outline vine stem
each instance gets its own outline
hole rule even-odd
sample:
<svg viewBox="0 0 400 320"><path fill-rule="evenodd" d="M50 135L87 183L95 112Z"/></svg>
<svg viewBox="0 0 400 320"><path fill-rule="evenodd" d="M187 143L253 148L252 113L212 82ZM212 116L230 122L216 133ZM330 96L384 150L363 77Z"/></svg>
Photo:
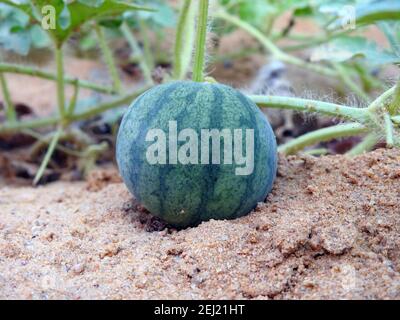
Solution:
<svg viewBox="0 0 400 320"><path fill-rule="evenodd" d="M394 132L393 123L389 114L385 112L384 117L384 124L386 137L386 141L387 147L392 148L394 145Z"/></svg>
<svg viewBox="0 0 400 320"><path fill-rule="evenodd" d="M128 43L131 48L132 52L138 53L140 55L141 59L139 59L139 65L143 73L144 78L147 84L153 84L153 80L151 75L151 71L144 58L143 52L140 48L137 42L137 41L129 28L128 24L124 22L121 26L121 31L123 34Z"/></svg>
<svg viewBox="0 0 400 320"><path fill-rule="evenodd" d="M40 78L53 81L57 81L57 76L53 74L37 69L26 66L12 64L0 63L0 73L8 73L21 74ZM66 76L64 79L65 84L74 85L76 81L78 81L78 85L82 88L90 89L101 93L110 94L115 94L115 92L112 88L104 87L100 85L83 80L78 80L75 78Z"/></svg>
<svg viewBox="0 0 400 320"><path fill-rule="evenodd" d="M67 118L67 123L74 121L84 120L99 114L110 109L112 109L131 102L134 99L144 92L148 90L152 86L146 86L134 92L120 97L108 102L103 103L95 107L90 108L86 111L85 111L71 115ZM59 116L51 117L31 120L12 123L7 123L0 125L0 133L18 131L16 130L39 128L54 125L58 123L62 120Z"/></svg>
<svg viewBox="0 0 400 320"><path fill-rule="evenodd" d="M67 111L67 115L68 117L74 114L75 108L76 108L77 100L79 92L79 88L78 81L76 81L74 86L74 90L73 95L70 101Z"/></svg>
<svg viewBox="0 0 400 320"><path fill-rule="evenodd" d="M61 118L65 118L65 92L64 71L64 66L63 55L62 46L56 46L55 51L56 62L57 68L57 97L59 112Z"/></svg>
<svg viewBox="0 0 400 320"><path fill-rule="evenodd" d="M145 62L150 70L153 70L155 66L155 63L153 54L151 46L149 39L149 34L147 24L144 20L140 19L138 21L140 30L143 36L142 37L143 46Z"/></svg>
<svg viewBox="0 0 400 320"><path fill-rule="evenodd" d="M314 112L330 116L339 117L345 119L350 119L361 123L365 123L369 122L370 118L369 114L366 108L359 108L344 106L332 103L313 100L290 97L272 96L248 95L248 98L258 105L259 107L263 107L283 109L288 109L303 112Z"/></svg>
<svg viewBox="0 0 400 320"><path fill-rule="evenodd" d="M92 117L103 112L120 106L126 104L131 103L133 99L137 98L141 94L148 90L152 86L146 86L132 93L127 94L120 97L112 101L103 103L93 108L88 108L88 110L73 115L68 119L71 121L84 120Z"/></svg>
<svg viewBox="0 0 400 320"><path fill-rule="evenodd" d="M263 33L253 26L237 17L230 14L223 9L219 9L214 16L218 18L222 19L242 29L247 32L255 38L264 46L266 50L270 52L275 58L287 63L295 65L300 67L305 68L323 75L337 78L339 76L337 72L330 68L325 67L311 63L308 63L300 59L290 55L282 51L269 39L265 37Z"/></svg>
<svg viewBox="0 0 400 320"><path fill-rule="evenodd" d="M374 133L369 133L363 140L363 141L356 145L356 146L346 153L346 155L350 156L354 156L359 155L365 152L369 151L376 145L379 140L378 134Z"/></svg>
<svg viewBox="0 0 400 320"><path fill-rule="evenodd" d="M196 40L196 47L194 60L193 73L193 81L198 82L204 82L204 77L205 55L206 49L207 27L209 2L210 0L199 0L198 17Z"/></svg>
<svg viewBox="0 0 400 320"><path fill-rule="evenodd" d="M52 139L47 150L45 155L37 172L33 181L33 185L36 185L39 181L43 175L44 172L47 166L56 147L59 139L63 131L62 127L60 126L57 130Z"/></svg>
<svg viewBox="0 0 400 320"><path fill-rule="evenodd" d="M177 26L175 43L174 52L174 67L173 74L174 78L180 80L184 79L187 73L191 60L192 56L194 39L195 23L195 6L193 5L191 0L184 0L180 13L179 20Z"/></svg>
<svg viewBox="0 0 400 320"><path fill-rule="evenodd" d="M0 72L0 83L3 95L4 101L5 111L6 117L8 121L12 122L16 121L17 117L14 105L13 105L10 94L4 74Z"/></svg>
<svg viewBox="0 0 400 320"><path fill-rule="evenodd" d="M306 147L322 141L327 141L335 138L351 136L367 132L368 128L363 125L358 123L349 123L345 124L341 124L321 129L305 134L282 145L278 148L278 152L280 152L287 155L296 153L298 151Z"/></svg>
<svg viewBox="0 0 400 320"><path fill-rule="evenodd" d="M102 27L96 23L95 24L95 29L97 36L99 40L99 44L103 57L105 61L113 83L113 87L116 92L121 93L122 91L122 85L114 59L111 51L107 43L104 31Z"/></svg>
<svg viewBox="0 0 400 320"><path fill-rule="evenodd" d="M343 81L345 85L346 85L355 93L365 102L367 103L371 100L369 96L355 83L346 69L339 63L333 62L332 64L334 68L335 69L336 69L339 75L339 76Z"/></svg>
<svg viewBox="0 0 400 320"><path fill-rule="evenodd" d="M399 125L400 125L400 115L396 115L398 116L393 116L391 117L392 121Z"/></svg>
<svg viewBox="0 0 400 320"><path fill-rule="evenodd" d="M400 79L399 79L393 93L394 95L392 102L388 108L389 113L393 115L395 115L399 112L400 108Z"/></svg>
<svg viewBox="0 0 400 320"><path fill-rule="evenodd" d="M394 87L393 87L386 91L377 98L368 106L368 110L371 112L373 112L377 109L384 106L384 103L395 93L396 87L395 85Z"/></svg>

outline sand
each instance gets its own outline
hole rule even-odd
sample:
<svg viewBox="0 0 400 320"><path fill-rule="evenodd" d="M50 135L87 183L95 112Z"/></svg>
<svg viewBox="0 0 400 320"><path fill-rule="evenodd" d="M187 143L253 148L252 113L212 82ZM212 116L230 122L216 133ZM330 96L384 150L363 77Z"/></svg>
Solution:
<svg viewBox="0 0 400 320"><path fill-rule="evenodd" d="M351 159L340 156L330 156L319 158L304 156L281 157L275 186L266 203L262 203L248 216L230 221L208 221L197 227L178 231L166 227L147 213L136 203L121 182L114 168L93 172L86 182L69 183L59 182L35 188L4 185L0 187L0 299L23 299L400 299L400 150L379 150Z"/></svg>

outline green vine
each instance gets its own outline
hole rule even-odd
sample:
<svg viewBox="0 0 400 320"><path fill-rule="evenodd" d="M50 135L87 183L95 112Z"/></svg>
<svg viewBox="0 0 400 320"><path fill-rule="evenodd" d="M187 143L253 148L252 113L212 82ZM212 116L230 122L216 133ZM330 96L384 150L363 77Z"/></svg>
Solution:
<svg viewBox="0 0 400 320"><path fill-rule="evenodd" d="M194 60L193 73L193 81L199 82L203 82L204 80L205 53L206 49L207 29L208 14L209 2L208 0L199 0L198 19L197 28L196 43L196 47Z"/></svg>
<svg viewBox="0 0 400 320"><path fill-rule="evenodd" d="M187 73L192 57L194 39L195 23L195 7L191 0L184 0L181 11L177 27L176 34L174 53L174 66L173 75L175 79L179 80L183 80Z"/></svg>
<svg viewBox="0 0 400 320"><path fill-rule="evenodd" d="M107 43L104 31L102 27L96 23L95 26L95 30L99 40L99 45L104 59L108 68L112 81L113 85L113 88L116 92L121 93L122 91L122 85L114 59L111 51Z"/></svg>
<svg viewBox="0 0 400 320"><path fill-rule="evenodd" d="M16 121L17 117L16 113L15 108L11 100L11 97L8 88L6 80L3 73L0 72L0 83L4 99L5 107L5 111L6 117L8 121L12 122Z"/></svg>

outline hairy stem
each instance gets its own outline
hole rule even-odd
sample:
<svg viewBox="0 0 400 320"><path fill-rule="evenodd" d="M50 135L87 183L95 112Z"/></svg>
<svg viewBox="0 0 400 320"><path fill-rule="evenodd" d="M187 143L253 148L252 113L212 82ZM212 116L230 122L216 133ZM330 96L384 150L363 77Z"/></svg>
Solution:
<svg viewBox="0 0 400 320"><path fill-rule="evenodd" d="M370 133L364 138L362 142L361 142L349 151L345 155L354 156L359 155L365 152L369 151L376 145L379 140L378 134L374 133Z"/></svg>
<svg viewBox="0 0 400 320"><path fill-rule="evenodd" d="M207 27L209 0L199 0L198 16L196 40L196 47L194 60L193 73L193 81L202 82L204 79L205 54L206 50Z"/></svg>
<svg viewBox="0 0 400 320"><path fill-rule="evenodd" d="M399 125L400 125L400 115L396 115L398 116L392 116L391 119L392 121Z"/></svg>
<svg viewBox="0 0 400 320"><path fill-rule="evenodd" d="M221 8L215 15L216 18L222 19L233 24L247 32L255 38L264 46L266 50L272 54L275 58L287 63L304 68L308 69L326 76L334 77L338 77L338 73L330 68L325 67L312 63L308 63L296 57L290 55L282 51L269 39L261 32L253 26L237 17L232 15L228 13Z"/></svg>
<svg viewBox="0 0 400 320"><path fill-rule="evenodd" d="M175 46L174 51L174 66L173 75L175 79L180 80L184 79L187 73L191 60L192 56L194 39L195 23L195 6L193 5L191 0L184 0L180 13L179 19L176 32Z"/></svg>
<svg viewBox="0 0 400 320"><path fill-rule="evenodd" d="M0 133L6 133L18 131L30 128L30 129L37 128L45 127L57 124L59 121L60 123L60 117L47 117L49 118L45 118L30 120L22 121L6 123L0 125Z"/></svg>
<svg viewBox="0 0 400 320"><path fill-rule="evenodd" d="M153 54L150 43L149 38L148 30L146 22L143 20L139 19L139 24L141 32L143 36L142 38L145 62L146 63L149 70L153 70L155 66L155 64Z"/></svg>
<svg viewBox="0 0 400 320"><path fill-rule="evenodd" d="M396 87L393 87L386 91L378 97L368 106L368 110L371 112L375 112L377 109L382 108L383 108L388 99L395 93Z"/></svg>
<svg viewBox="0 0 400 320"><path fill-rule="evenodd" d="M150 86L147 86L134 92L120 97L112 101L101 104L96 107L92 108L88 108L88 110L73 115L68 119L71 121L84 120L92 117L105 111L122 106L122 105L130 103L137 97L144 92L150 88Z"/></svg>
<svg viewBox="0 0 400 320"><path fill-rule="evenodd" d="M340 77L344 83L346 85L356 94L365 102L370 102L370 98L353 80L348 72L344 66L339 63L332 63L332 64L337 71Z"/></svg>
<svg viewBox="0 0 400 320"><path fill-rule="evenodd" d="M358 123L349 123L347 124L341 124L334 126L317 130L303 135L282 145L278 148L278 152L280 152L287 155L296 153L297 151L301 150L306 147L322 141L328 141L335 138L351 136L363 133L369 130L364 126Z"/></svg>
<svg viewBox="0 0 400 320"><path fill-rule="evenodd" d="M74 90L72 98L70 101L67 111L67 115L70 116L74 114L75 108L76 107L79 90L79 88L78 81L76 81L74 86Z"/></svg>
<svg viewBox="0 0 400 320"><path fill-rule="evenodd" d="M17 117L14 105L13 105L10 94L4 74L0 72L0 83L3 95L4 101L5 111L6 117L8 121L12 122L16 121Z"/></svg>
<svg viewBox="0 0 400 320"><path fill-rule="evenodd" d="M37 172L35 177L33 181L33 185L36 185L42 177L45 170L57 145L59 139L62 133L62 129L60 126L57 130L50 143L46 153Z"/></svg>
<svg viewBox="0 0 400 320"><path fill-rule="evenodd" d="M399 113L400 109L400 79L399 79L393 93L394 96L391 104L389 105L388 110L391 115L395 115Z"/></svg>
<svg viewBox="0 0 400 320"><path fill-rule="evenodd" d="M386 139L386 143L388 148L392 148L394 145L394 130L392 121L390 115L387 113L385 113L384 116L384 123Z"/></svg>
<svg viewBox="0 0 400 320"><path fill-rule="evenodd" d="M50 137L44 136L30 129L23 129L22 132L32 137L37 140L37 141L32 148L34 152L42 145L47 145L51 142L51 138L55 135L54 134ZM55 148L55 149L63 152L66 154L76 157L82 157L83 153L66 147L62 145L58 144Z"/></svg>
<svg viewBox="0 0 400 320"><path fill-rule="evenodd" d="M64 70L64 64L63 57L62 46L56 46L55 51L56 62L57 68L57 97L59 113L62 119L65 117L65 91Z"/></svg>
<svg viewBox="0 0 400 320"><path fill-rule="evenodd" d="M134 92L117 98L109 102L103 103L86 111L85 111L71 115L67 118L67 124L74 121L84 120L97 115L107 110L119 107L124 104L130 103L134 99L147 90L152 86L146 86ZM57 124L62 120L60 117L47 117L49 118L44 118L32 120L13 123L7 123L0 125L0 133L12 132L24 129L29 129L45 127Z"/></svg>
<svg viewBox="0 0 400 320"><path fill-rule="evenodd" d="M153 80L151 75L151 71L148 66L145 60L143 53L136 40L127 23L123 23L121 27L121 32L122 32L130 47L132 51L133 52L137 53L141 57L139 60L139 65L143 73L143 76L147 84L153 84Z"/></svg>
<svg viewBox="0 0 400 320"><path fill-rule="evenodd" d="M53 81L57 81L57 76L51 73L37 69L26 66L12 64L0 63L0 72L8 73L21 74L36 77ZM97 92L108 94L115 94L115 91L111 88L106 87L93 83L83 80L78 80L74 78L66 76L64 79L65 84L74 85L76 80L81 88L90 89Z"/></svg>
<svg viewBox="0 0 400 320"><path fill-rule="evenodd" d="M102 27L96 23L95 26L96 33L99 40L99 44L103 57L105 61L113 83L113 87L116 92L121 93L122 91L122 85L116 65L111 51L107 43L104 31Z"/></svg>
<svg viewBox="0 0 400 320"><path fill-rule="evenodd" d="M344 31L330 34L326 35L312 37L304 36L299 36L293 35L286 37L292 40L300 41L304 41L304 43L301 43L292 45L282 46L281 49L286 52L293 51L303 50L304 49L317 46L328 42L336 38L349 33L352 30L346 30Z"/></svg>
<svg viewBox="0 0 400 320"><path fill-rule="evenodd" d="M291 97L271 96L249 95L248 98L249 98L260 107L287 109L303 112L313 112L330 116L339 117L345 119L349 119L363 123L368 123L370 119L367 109L344 106L332 103Z"/></svg>

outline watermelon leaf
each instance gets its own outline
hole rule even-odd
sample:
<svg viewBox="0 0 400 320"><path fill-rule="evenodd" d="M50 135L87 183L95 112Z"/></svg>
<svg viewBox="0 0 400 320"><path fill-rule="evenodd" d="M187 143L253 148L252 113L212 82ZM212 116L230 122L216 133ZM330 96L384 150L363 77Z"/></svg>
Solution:
<svg viewBox="0 0 400 320"><path fill-rule="evenodd" d="M0 3L0 46L6 50L11 51L20 55L27 55L31 47L38 48L43 48L49 45L49 38L45 31L36 24L31 24L29 15L23 11L7 4Z"/></svg>
<svg viewBox="0 0 400 320"><path fill-rule="evenodd" d="M63 0L55 0L52 5L53 5L57 13L57 25L55 30L49 30L52 35L55 39L58 45L61 45L70 35L73 31L77 30L80 26L89 21L119 15L126 11L137 10L153 11L152 9L134 4L116 0L83 0L77 1L67 4L65 4ZM42 7L48 3L44 0L36 0L34 4L38 7Z"/></svg>
<svg viewBox="0 0 400 320"><path fill-rule="evenodd" d="M368 3L364 3L357 6L356 9L357 14L356 19L357 23L362 24L370 24L374 23L378 21L389 20L400 20L400 2L396 0L383 0L376 1L376 0Z"/></svg>
<svg viewBox="0 0 400 320"><path fill-rule="evenodd" d="M374 42L361 37L351 36L343 36L333 40L328 44L317 48L313 53L311 59L313 61L328 61L343 62L355 58L363 58L371 65L380 65L394 63L400 63L400 56L381 48Z"/></svg>
<svg viewBox="0 0 400 320"><path fill-rule="evenodd" d="M76 30L85 23L89 21L116 16L128 11L136 10L151 11L155 10L146 7L123 1L115 0L79 0L71 2L63 0L55 0L50 3L46 0L34 0L30 1L22 0L0 0L0 3L4 3L19 9L27 14L33 19L40 23L42 17L37 13L41 13L43 7L49 5L54 7L56 14L56 28L48 30L53 38L59 46L70 36L72 32Z"/></svg>

